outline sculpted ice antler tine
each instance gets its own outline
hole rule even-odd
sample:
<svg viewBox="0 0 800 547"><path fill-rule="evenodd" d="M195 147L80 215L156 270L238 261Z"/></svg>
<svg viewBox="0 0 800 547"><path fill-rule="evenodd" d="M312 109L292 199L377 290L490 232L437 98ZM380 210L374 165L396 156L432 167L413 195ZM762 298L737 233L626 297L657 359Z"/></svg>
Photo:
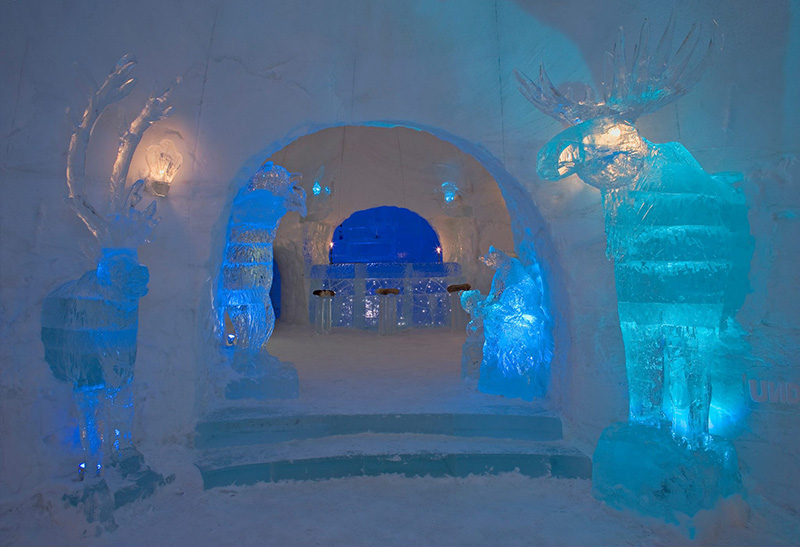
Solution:
<svg viewBox="0 0 800 547"><path fill-rule="evenodd" d="M704 53L693 63L702 32L694 24L673 56L670 53L674 36L674 13L659 42L653 55L649 55L649 22L644 20L630 65L626 59L625 36L622 27L612 53L608 53L606 57L604 81L601 85L601 97L598 101L590 85L581 85L582 100L575 100L575 88L568 86L563 94L551 82L543 65L540 65L538 83L516 70L522 94L542 112L569 125L577 124L590 119L608 116L632 122L640 116L653 112L687 93L699 79L712 60L715 51L716 23L712 26L707 48Z"/></svg>
<svg viewBox="0 0 800 547"><path fill-rule="evenodd" d="M138 62L132 54L127 54L120 59L102 85L92 95L80 121L71 137L67 157L66 177L69 193L67 200L95 237L100 240L108 228L108 221L88 202L84 192L86 150L95 125L100 116L109 105L126 97L135 85L136 79L128 77Z"/></svg>
<svg viewBox="0 0 800 547"><path fill-rule="evenodd" d="M138 63L131 53L121 57L102 85L90 96L88 105L71 138L67 158L66 176L69 193L67 200L95 237L102 241L111 231L111 221L98 212L87 199L84 191L86 151L94 128L99 118L108 106L125 98L136 84L136 79L129 76ZM179 77L163 92L153 94L128 129L121 137L110 180L111 201L113 213L123 215L126 204L132 207L141 199L140 189L142 185L134 185L129 192L125 192L126 181L133 154L143 134L151 124L168 116L171 110L168 99L175 86L181 81ZM142 214L135 217L133 222L153 224L155 212L155 201Z"/></svg>
<svg viewBox="0 0 800 547"><path fill-rule="evenodd" d="M112 203L115 210L120 211L125 204L123 199L125 184L133 154L140 141L143 134L151 124L167 117L171 114L172 106L168 104L169 97L176 86L180 83L181 79L177 78L161 93L151 95L141 112L131 124L129 129L121 137L117 157L113 167L111 178L111 185Z"/></svg>

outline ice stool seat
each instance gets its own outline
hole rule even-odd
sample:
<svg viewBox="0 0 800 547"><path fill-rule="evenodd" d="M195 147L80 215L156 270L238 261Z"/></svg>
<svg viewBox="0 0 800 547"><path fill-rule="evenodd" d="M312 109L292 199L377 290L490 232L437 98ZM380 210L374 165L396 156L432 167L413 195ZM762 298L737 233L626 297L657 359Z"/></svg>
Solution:
<svg viewBox="0 0 800 547"><path fill-rule="evenodd" d="M378 331L380 335L392 335L397 333L397 296L401 291L397 288L379 288L374 292L379 295L379 310Z"/></svg>
<svg viewBox="0 0 800 547"><path fill-rule="evenodd" d="M332 326L332 300L335 295L335 291L327 289L319 289L313 291L313 295L319 297L319 301L316 307L315 320L315 332L318 334L330 334Z"/></svg>
<svg viewBox="0 0 800 547"><path fill-rule="evenodd" d="M461 305L461 292L471 290L471 286L468 282L461 284L451 284L446 289L450 296L450 309L451 331L456 332L465 332L469 317Z"/></svg>

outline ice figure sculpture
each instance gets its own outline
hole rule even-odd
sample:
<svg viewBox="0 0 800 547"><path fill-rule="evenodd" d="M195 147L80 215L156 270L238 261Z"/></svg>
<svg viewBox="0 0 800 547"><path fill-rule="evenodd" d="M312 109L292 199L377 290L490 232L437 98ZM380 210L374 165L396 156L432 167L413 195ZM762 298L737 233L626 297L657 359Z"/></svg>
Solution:
<svg viewBox="0 0 800 547"><path fill-rule="evenodd" d="M92 471L101 471L106 444L116 451L122 448L132 446L132 397L126 389L133 377L138 323L138 299L147 293L148 269L138 263L135 249L104 249L96 270L85 273L80 279L66 283L48 295L43 302L42 317L42 340L45 347L45 358L56 378L73 385L75 401L79 410L80 437L86 456L85 467Z"/></svg>
<svg viewBox="0 0 800 547"><path fill-rule="evenodd" d="M85 458L80 466L79 475L98 475L110 459L112 465L132 457L141 458L132 443L133 398L129 387L133 378L137 344L138 300L147 293L148 269L138 262L136 248L147 241L157 220L155 201L142 211L135 209L142 198L143 180L126 187L126 180L132 156L145 130L153 123L169 115L171 107L166 103L173 86L162 93L151 96L138 116L121 138L110 182L112 213L104 216L89 203L84 192L86 150L95 124L105 108L127 96L135 83L129 76L136 64L134 56L126 55L120 59L101 87L97 88L71 138L67 160L68 201L98 241L102 250L96 269L57 288L44 298L41 319L45 359L57 379L72 384L75 402L78 409L80 436ZM148 468L146 473L157 482L163 479Z"/></svg>
<svg viewBox="0 0 800 547"><path fill-rule="evenodd" d="M239 376L229 382L226 389L226 397L230 399L296 397L298 393L297 371L288 363L282 363L267 352L266 345L274 329L275 316L269 294L273 278L273 244L281 218L289 211L297 211L302 216L306 216L306 195L302 187L296 185L298 177L287 172L283 167L266 162L251 178L235 197L227 230L227 237L216 299L217 321L222 346L229 355L232 369Z"/></svg>
<svg viewBox="0 0 800 547"><path fill-rule="evenodd" d="M473 361L477 354L481 356L478 383L478 389L482 392L532 400L546 396L550 378L549 364L552 356L552 345L550 337L549 318L543 307L543 290L541 276L536 272L530 272L516 259L492 247L482 260L496 271L489 294L484 297L477 291L466 291L461 295L462 306L473 318L468 327L468 337L463 351L462 374L465 378L474 378L476 367ZM480 342L481 330L483 334L482 352L478 354L475 348Z"/></svg>
<svg viewBox="0 0 800 547"><path fill-rule="evenodd" d="M742 304L747 287L746 277L751 247L745 201L734 174L708 175L680 143L653 144L640 136L632 122L683 95L699 78L714 52L713 35L705 53L696 61L693 54L700 37L693 27L672 60L669 53L674 27L671 19L653 57L648 54L648 24L643 26L630 69L626 62L622 35L613 54L612 80L598 101L587 86L583 100L575 100L574 90L563 95L551 84L542 66L538 84L519 75L524 95L539 109L571 126L542 147L538 157L538 176L554 181L573 174L602 192L609 256L614 262L619 314L624 344L629 388L630 422L609 427L603 434L594 455L594 485L596 493L615 505L631 505L649 513L672 518L672 510L692 514L741 489L734 448L729 443L709 435L708 422L712 394L710 371L720 329Z"/></svg>

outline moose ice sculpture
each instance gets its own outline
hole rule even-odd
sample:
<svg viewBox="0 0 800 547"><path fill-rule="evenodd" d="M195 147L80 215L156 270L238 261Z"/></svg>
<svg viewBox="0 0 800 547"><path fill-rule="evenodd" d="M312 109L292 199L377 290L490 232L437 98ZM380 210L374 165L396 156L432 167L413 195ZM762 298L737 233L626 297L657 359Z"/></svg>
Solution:
<svg viewBox="0 0 800 547"><path fill-rule="evenodd" d="M552 344L549 325L550 319L543 306L543 290L541 276L537 271L530 272L518 260L491 246L490 251L483 258L484 263L496 270L489 295L485 296L474 290L463 292L461 298L462 306L473 318L467 328L468 338L464 346L462 361L462 376L473 380L478 371L478 389L482 392L532 400L546 395L550 380L549 366L552 355Z"/></svg>
<svg viewBox="0 0 800 547"><path fill-rule="evenodd" d="M594 488L598 494L612 502L637 506L645 512L671 517L673 509L692 514L741 488L733 446L709 434L709 411L711 403L711 362L721 326L741 305L747 285L749 233L745 202L734 175L708 175L680 143L653 144L640 136L633 121L684 95L700 77L715 50L713 33L704 55L693 55L701 35L693 27L673 57L669 58L675 23L671 20L653 55L648 55L649 27L645 21L629 68L622 34L611 56L613 78L597 101L588 85L579 101L571 88L563 95L551 84L542 66L538 83L518 74L524 95L542 111L572 126L547 143L538 154L538 175L545 180L556 180L574 174L601 192L606 228L608 257L614 260L619 315L625 350L629 392L630 423L614 425L605 431L595 454ZM683 465L683 476L674 470Z"/></svg>
<svg viewBox="0 0 800 547"><path fill-rule="evenodd" d="M251 178L235 197L228 227L226 245L216 298L217 323L222 345L227 351L233 371L239 376L228 383L225 394L228 399L296 397L298 392L297 373L289 363L282 363L267 352L266 345L274 329L275 316L269 294L273 278L273 244L281 218L289 211L296 211L302 216L306 215L306 197L304 189L296 184L298 176L290 174L282 167L267 161Z"/></svg>
<svg viewBox="0 0 800 547"><path fill-rule="evenodd" d="M138 263L136 247L147 241L157 221L155 201L141 212L135 208L142 198L143 181L138 181L127 188L126 182L132 156L145 130L153 123L169 115L171 108L167 102L173 86L162 93L151 96L138 116L121 138L110 181L112 213L104 216L89 203L84 192L86 150L94 127L100 115L109 105L126 97L136 83L130 74L137 62L131 54L120 59L104 83L96 89L71 138L67 160L66 178L69 191L67 200L100 244L101 252L96 269L88 272L77 280L65 283L44 298L41 319L45 359L57 379L72 384L75 403L78 407L80 436L85 458L79 469L80 478L86 473L99 475L107 457L132 446L133 401L129 386L134 374L138 320L138 299L147 293L148 269Z"/></svg>

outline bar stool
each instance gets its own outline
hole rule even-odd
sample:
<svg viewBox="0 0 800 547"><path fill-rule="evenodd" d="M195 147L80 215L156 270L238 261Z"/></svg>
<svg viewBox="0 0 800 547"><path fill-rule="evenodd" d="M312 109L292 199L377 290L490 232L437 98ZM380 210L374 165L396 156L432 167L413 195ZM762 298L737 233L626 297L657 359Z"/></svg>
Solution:
<svg viewBox="0 0 800 547"><path fill-rule="evenodd" d="M319 298L317 304L315 312L315 332L318 334L330 334L332 326L332 300L335 295L335 291L324 289L313 290L313 294Z"/></svg>
<svg viewBox="0 0 800 547"><path fill-rule="evenodd" d="M379 309L378 332L381 335L392 335L397 333L397 296L400 291L396 288L379 288L374 292L379 295Z"/></svg>
<svg viewBox="0 0 800 547"><path fill-rule="evenodd" d="M451 322L451 331L458 332L465 332L469 317L461 305L461 293L471 289L471 286L468 282L463 284L455 284L447 286L447 291L450 295L450 304L451 312L450 316Z"/></svg>

